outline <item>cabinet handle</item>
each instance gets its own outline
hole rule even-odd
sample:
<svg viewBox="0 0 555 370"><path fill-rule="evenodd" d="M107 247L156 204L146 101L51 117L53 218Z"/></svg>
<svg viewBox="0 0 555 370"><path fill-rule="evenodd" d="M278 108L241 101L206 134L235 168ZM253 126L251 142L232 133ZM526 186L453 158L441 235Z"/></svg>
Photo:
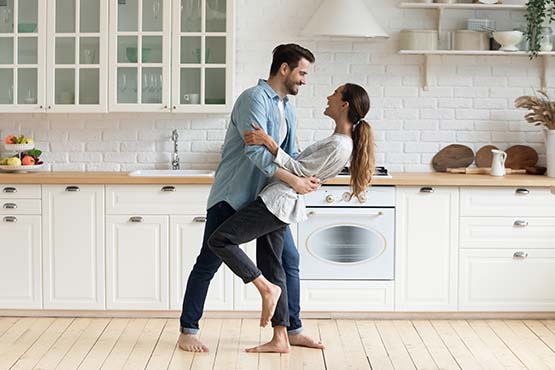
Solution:
<svg viewBox="0 0 555 370"><path fill-rule="evenodd" d="M6 222L14 223L17 222L17 218L14 216L7 216L3 218L3 221Z"/></svg>
<svg viewBox="0 0 555 370"><path fill-rule="evenodd" d="M144 221L143 218L144 217L138 216L132 216L134 217L130 217L129 221L133 223L142 223Z"/></svg>
<svg viewBox="0 0 555 370"><path fill-rule="evenodd" d="M513 258L518 259L524 259L528 257L528 253L520 251L518 251L513 254Z"/></svg>
<svg viewBox="0 0 555 370"><path fill-rule="evenodd" d="M65 191L70 192L79 192L80 190L81 189L77 186L67 186L65 190Z"/></svg>
<svg viewBox="0 0 555 370"><path fill-rule="evenodd" d="M194 217L193 220L194 223L205 223L207 219L206 217L202 217L198 216L200 217Z"/></svg>
<svg viewBox="0 0 555 370"><path fill-rule="evenodd" d="M516 227L524 227L528 226L528 222L524 220L516 220L513 225Z"/></svg>
<svg viewBox="0 0 555 370"><path fill-rule="evenodd" d="M516 194L523 195L527 195L531 192L527 189L523 188L517 188L515 192Z"/></svg>
<svg viewBox="0 0 555 370"><path fill-rule="evenodd" d="M3 190L4 193L16 193L17 191L18 190L14 187L5 187Z"/></svg>
<svg viewBox="0 0 555 370"><path fill-rule="evenodd" d="M161 190L165 192L175 192L176 190L175 186L163 186Z"/></svg>
<svg viewBox="0 0 555 370"><path fill-rule="evenodd" d="M4 209L17 209L17 205L14 203L5 203L3 206Z"/></svg>
<svg viewBox="0 0 555 370"><path fill-rule="evenodd" d="M420 187L420 192L423 193L434 193L434 189L431 187L422 187L421 189Z"/></svg>

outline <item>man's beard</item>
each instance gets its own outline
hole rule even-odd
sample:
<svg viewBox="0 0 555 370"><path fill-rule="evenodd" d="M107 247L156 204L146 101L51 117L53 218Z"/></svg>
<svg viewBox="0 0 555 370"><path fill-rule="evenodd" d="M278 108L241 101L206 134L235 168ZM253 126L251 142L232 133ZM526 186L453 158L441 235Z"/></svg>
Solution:
<svg viewBox="0 0 555 370"><path fill-rule="evenodd" d="M298 93L298 87L296 90L295 87L298 84L292 80L288 79L285 84L285 85L287 92L288 95L297 95Z"/></svg>

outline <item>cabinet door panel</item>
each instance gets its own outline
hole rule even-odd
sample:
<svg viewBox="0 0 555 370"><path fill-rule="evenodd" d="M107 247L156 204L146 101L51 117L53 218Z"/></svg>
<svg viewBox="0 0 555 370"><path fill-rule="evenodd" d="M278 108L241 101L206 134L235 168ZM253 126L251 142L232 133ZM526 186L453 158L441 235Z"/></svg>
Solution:
<svg viewBox="0 0 555 370"><path fill-rule="evenodd" d="M77 309L104 309L104 187L95 185L43 185L43 236L44 256L43 260L44 280L44 308Z"/></svg>
<svg viewBox="0 0 555 370"><path fill-rule="evenodd" d="M405 311L457 311L457 269L458 247L458 188L434 188L432 193L418 187L397 187L396 217L396 266L395 270L396 310Z"/></svg>

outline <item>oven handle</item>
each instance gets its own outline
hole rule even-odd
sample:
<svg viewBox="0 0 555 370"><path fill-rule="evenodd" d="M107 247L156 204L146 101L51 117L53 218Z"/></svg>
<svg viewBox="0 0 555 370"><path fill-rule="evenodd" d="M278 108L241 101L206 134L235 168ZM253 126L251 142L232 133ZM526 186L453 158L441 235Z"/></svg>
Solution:
<svg viewBox="0 0 555 370"><path fill-rule="evenodd" d="M310 217L320 215L324 215L329 216L327 215L336 216L340 216L344 217L345 215L345 213L328 213L330 212L322 213L319 214L315 211L311 211L307 213L307 216ZM384 213L380 211L381 212L373 213L365 213L364 216L374 216L379 217L377 216L382 216Z"/></svg>

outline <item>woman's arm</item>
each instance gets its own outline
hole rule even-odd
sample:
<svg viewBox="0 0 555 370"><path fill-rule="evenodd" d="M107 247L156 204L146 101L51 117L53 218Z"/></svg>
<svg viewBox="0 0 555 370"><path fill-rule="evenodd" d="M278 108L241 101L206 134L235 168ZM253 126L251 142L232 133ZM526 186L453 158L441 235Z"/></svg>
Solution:
<svg viewBox="0 0 555 370"><path fill-rule="evenodd" d="M254 131L249 131L244 133L244 140L247 145L264 145L272 153L275 158L278 152L279 147L270 135L269 135L256 124L253 123L252 126L254 129Z"/></svg>

